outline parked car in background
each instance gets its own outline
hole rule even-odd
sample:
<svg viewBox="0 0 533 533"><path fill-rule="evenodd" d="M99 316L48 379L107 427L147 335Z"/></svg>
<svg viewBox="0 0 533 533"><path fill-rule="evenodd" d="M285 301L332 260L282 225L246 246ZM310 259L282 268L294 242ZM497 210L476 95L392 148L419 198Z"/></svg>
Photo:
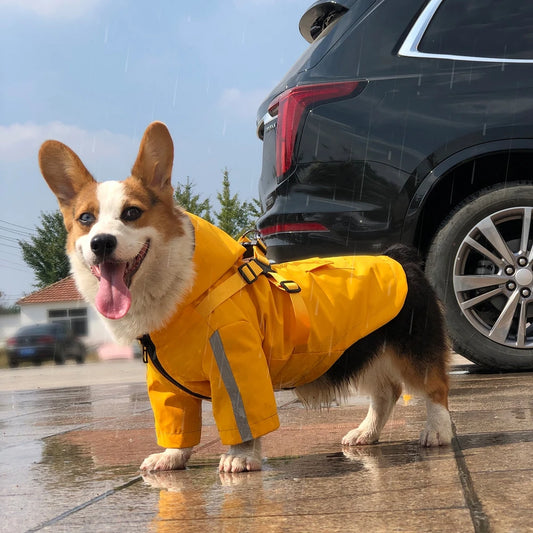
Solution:
<svg viewBox="0 0 533 533"><path fill-rule="evenodd" d="M277 262L316 255L380 253L395 241L415 245L426 261L426 271L446 308L450 335L457 351L477 363L508 370L533 369L533 3L529 0L502 1L498 0L318 0L301 16L300 31L311 45L261 105L258 112L258 134L263 143L263 163L259 189L264 214L257 225L271 258Z"/></svg>
<svg viewBox="0 0 533 533"><path fill-rule="evenodd" d="M60 323L51 323L21 327L14 336L8 339L6 347L9 367L17 367L19 363L27 361L37 365L47 360L53 361L57 364L64 364L67 359L73 359L78 363L83 363L86 356L86 348L82 341L75 337L66 324Z"/></svg>

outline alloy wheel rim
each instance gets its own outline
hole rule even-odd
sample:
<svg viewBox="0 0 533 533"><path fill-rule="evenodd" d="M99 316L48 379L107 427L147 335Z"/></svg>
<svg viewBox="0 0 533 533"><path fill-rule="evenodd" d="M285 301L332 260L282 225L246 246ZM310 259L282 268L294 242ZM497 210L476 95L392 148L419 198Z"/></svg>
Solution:
<svg viewBox="0 0 533 533"><path fill-rule="evenodd" d="M484 218L473 227L460 244L454 263L453 281L454 293L461 311L474 328L495 343L511 348L526 349L533 348L533 270L532 207L523 206L500 210Z"/></svg>

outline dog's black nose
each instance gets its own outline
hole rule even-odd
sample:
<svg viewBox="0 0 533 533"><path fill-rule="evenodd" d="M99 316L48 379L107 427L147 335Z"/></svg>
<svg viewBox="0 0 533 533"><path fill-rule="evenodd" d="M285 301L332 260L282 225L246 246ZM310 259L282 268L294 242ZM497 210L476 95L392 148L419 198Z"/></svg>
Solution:
<svg viewBox="0 0 533 533"><path fill-rule="evenodd" d="M116 237L110 234L98 234L91 239L90 243L91 249L98 259L103 259L107 256L110 256L115 250L117 245L117 241Z"/></svg>

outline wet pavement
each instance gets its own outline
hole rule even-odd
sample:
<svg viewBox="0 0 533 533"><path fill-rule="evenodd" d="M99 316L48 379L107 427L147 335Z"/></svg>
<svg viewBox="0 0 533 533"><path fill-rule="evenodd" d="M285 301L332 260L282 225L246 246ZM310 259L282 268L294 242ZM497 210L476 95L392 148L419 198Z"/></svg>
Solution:
<svg viewBox="0 0 533 533"><path fill-rule="evenodd" d="M139 360L0 370L0 502L2 531L54 531L259 532L407 531L414 532L514 532L533 531L533 374L472 374L462 360L452 368L451 410L456 432L453 446L437 449L421 449L416 441L426 415L422 400L406 396L400 399L378 445L343 451L339 443L342 436L366 415L367 398L355 396L345 405L318 412L306 411L288 392L277 394L282 428L264 438L263 450L267 458L262 472L220 475L217 471L218 455L224 449L219 443L209 404L205 405L203 438L186 470L141 476L137 467L145 456L156 451L152 414L145 388L143 364Z"/></svg>

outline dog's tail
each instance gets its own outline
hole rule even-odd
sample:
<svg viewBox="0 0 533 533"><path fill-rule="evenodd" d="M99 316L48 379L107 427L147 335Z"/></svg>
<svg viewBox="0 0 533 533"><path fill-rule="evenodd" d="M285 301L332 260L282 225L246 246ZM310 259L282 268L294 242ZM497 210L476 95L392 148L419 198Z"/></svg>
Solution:
<svg viewBox="0 0 533 533"><path fill-rule="evenodd" d="M402 244L395 244L385 250L383 254L395 260L403 265L414 264L422 270L424 266L424 262L418 252L416 248Z"/></svg>

